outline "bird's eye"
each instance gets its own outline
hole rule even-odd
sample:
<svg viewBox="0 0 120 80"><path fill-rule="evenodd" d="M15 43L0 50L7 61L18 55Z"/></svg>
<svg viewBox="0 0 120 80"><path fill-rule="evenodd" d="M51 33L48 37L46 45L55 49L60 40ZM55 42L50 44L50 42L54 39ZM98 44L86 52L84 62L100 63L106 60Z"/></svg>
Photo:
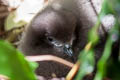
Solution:
<svg viewBox="0 0 120 80"><path fill-rule="evenodd" d="M51 37L47 37L47 40L51 42L53 41L53 38Z"/></svg>
<svg viewBox="0 0 120 80"><path fill-rule="evenodd" d="M63 45L58 42L52 37L47 37L47 42L55 46L60 47Z"/></svg>

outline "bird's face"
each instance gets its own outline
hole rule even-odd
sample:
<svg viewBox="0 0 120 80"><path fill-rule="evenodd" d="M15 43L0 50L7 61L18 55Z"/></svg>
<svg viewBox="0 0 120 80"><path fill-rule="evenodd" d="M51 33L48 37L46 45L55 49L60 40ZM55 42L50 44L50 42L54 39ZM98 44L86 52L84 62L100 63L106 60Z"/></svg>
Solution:
<svg viewBox="0 0 120 80"><path fill-rule="evenodd" d="M31 42L36 45L38 45L33 48L38 48L40 52L36 52L38 53L42 52L42 50L50 51L55 52L64 53L70 56L74 55L73 54L72 49L72 45L74 38L74 34L76 23L75 17L70 13L62 12L53 11L48 9L48 10L43 11L42 13L37 15L33 20L29 27L31 27L29 31L28 29L28 34L31 34L32 40L34 37L34 41ZM31 29L31 33L30 31ZM48 52L50 53L52 52Z"/></svg>

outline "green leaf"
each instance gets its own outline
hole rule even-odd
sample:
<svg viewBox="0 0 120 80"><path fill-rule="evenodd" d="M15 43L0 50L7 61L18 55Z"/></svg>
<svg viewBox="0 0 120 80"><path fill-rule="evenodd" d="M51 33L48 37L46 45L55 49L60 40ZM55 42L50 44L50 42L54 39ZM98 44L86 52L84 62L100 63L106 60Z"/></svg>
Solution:
<svg viewBox="0 0 120 80"><path fill-rule="evenodd" d="M98 31L97 31L100 25L100 23L99 18L96 24L88 33L88 41L92 43L92 47L96 45L99 40Z"/></svg>
<svg viewBox="0 0 120 80"><path fill-rule="evenodd" d="M25 21L21 21L17 22L14 20L16 16L15 10L14 12L11 12L8 16L5 22L5 28L6 32L8 30L10 30L14 28L20 27L26 24L26 22Z"/></svg>
<svg viewBox="0 0 120 80"><path fill-rule="evenodd" d="M106 74L106 68L107 62L111 54L112 46L115 41L117 41L119 34L118 36L119 32L119 24L116 22L115 26L110 30L109 35L109 36L106 42L104 51L102 56L98 62L97 66L98 70L97 72L94 80L103 80L103 79ZM110 74L109 72L108 74Z"/></svg>
<svg viewBox="0 0 120 80"><path fill-rule="evenodd" d="M113 14L114 12L114 10L112 6L113 4L112 5L112 0L104 0L104 2L103 2L101 11L99 15L100 19L102 19L105 15L109 14Z"/></svg>
<svg viewBox="0 0 120 80"><path fill-rule="evenodd" d="M99 15L99 18L102 19L105 15L112 14L116 16L120 16L120 0L104 0L101 11Z"/></svg>
<svg viewBox="0 0 120 80"><path fill-rule="evenodd" d="M36 77L32 69L33 69L26 60L23 55L24 54L22 54L13 47L8 42L0 40L0 74L8 76L10 79L11 80L36 80Z"/></svg>
<svg viewBox="0 0 120 80"><path fill-rule="evenodd" d="M33 62L29 62L30 68L32 69L33 73L39 65L38 64L38 63Z"/></svg>
<svg viewBox="0 0 120 80"><path fill-rule="evenodd" d="M93 72L95 64L94 58L94 54L93 50L87 51L85 50L81 52L79 56L80 68L78 72L78 74L75 79L76 80L82 80L82 79L84 76Z"/></svg>

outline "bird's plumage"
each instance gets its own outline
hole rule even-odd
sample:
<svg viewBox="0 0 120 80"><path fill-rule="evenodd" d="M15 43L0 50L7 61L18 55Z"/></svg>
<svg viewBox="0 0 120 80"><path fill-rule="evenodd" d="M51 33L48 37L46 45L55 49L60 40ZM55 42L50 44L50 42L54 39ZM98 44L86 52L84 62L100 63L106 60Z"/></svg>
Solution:
<svg viewBox="0 0 120 80"><path fill-rule="evenodd" d="M19 48L24 54L29 55L44 55L49 54L57 56L73 62L71 58L74 54L72 51L72 47L74 43L73 43L75 39L75 31L77 23L77 18L76 14L72 11L66 8L66 7L64 8L62 4L63 2L62 3L58 1L57 3L53 1L54 2L50 2L50 3L43 11L38 13L31 22L32 23L28 24L27 28L26 28L21 41L20 44ZM64 76L68 73L69 69L69 68L63 65L59 64L55 62L40 62L40 66L37 71L38 74L45 76L50 77L52 73L54 73L60 77ZM70 6L70 5L71 4L67 5ZM57 5L58 4L60 5Z"/></svg>
<svg viewBox="0 0 120 80"><path fill-rule="evenodd" d="M72 43L74 39L73 40L75 34L74 34L76 26L76 19L74 15L72 14L74 13L69 12L62 10L64 11L58 11L51 8L47 8L49 9L46 9L41 13L35 17L32 21L28 26L28 28L27 28L23 38L24 38L22 42L21 40L21 47L22 51L26 53L27 54L36 54L43 53L41 54L51 53L49 52L54 53L56 51L57 53L57 49L56 46L55 47L52 43L53 39L55 44L55 41L57 46L57 44L58 42L58 46L60 44L68 44L72 45ZM58 53L59 52L63 53L61 48L61 50L59 51L58 49ZM51 38L52 38L52 41L48 40ZM33 48L34 50L34 51L32 50ZM22 47L25 46L27 47Z"/></svg>

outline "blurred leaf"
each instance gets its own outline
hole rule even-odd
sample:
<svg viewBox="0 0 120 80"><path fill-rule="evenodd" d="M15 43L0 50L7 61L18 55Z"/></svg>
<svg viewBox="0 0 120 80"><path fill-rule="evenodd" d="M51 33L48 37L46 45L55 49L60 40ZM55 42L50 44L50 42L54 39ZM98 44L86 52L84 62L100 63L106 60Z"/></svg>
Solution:
<svg viewBox="0 0 120 80"><path fill-rule="evenodd" d="M119 54L119 50L118 53L117 52L118 51L113 51L116 53L111 53L114 54L118 54L118 55L117 56L119 57L114 57L112 56L107 63L106 71L106 75L112 79L113 80L120 80L120 70L119 69L120 67ZM114 27L110 32L112 36L111 39L113 42L119 41L120 39L120 24L117 20L116 23ZM120 46L118 42L119 47L120 49ZM116 19L117 19L117 18L116 17ZM115 50L116 50L116 49L115 48Z"/></svg>
<svg viewBox="0 0 120 80"><path fill-rule="evenodd" d="M119 26L120 26L119 23L119 18L120 16L117 14L120 13L120 0L104 0L104 1L101 12L99 15L100 21L105 15L109 14L113 14L115 16L116 22L115 26L110 30L108 39L107 39L104 51L102 56L98 63L97 68L98 66L98 71L97 72L94 80L103 80L104 76L109 74L111 74L106 72L107 67L106 69L107 63L107 62L111 54L112 46L112 44L118 39L119 33L119 29L120 31ZM113 73L117 75L119 74L115 73ZM116 80L119 80L120 78L118 79Z"/></svg>
<svg viewBox="0 0 120 80"><path fill-rule="evenodd" d="M93 49L96 44L98 43L99 37L97 33L98 27L99 29L100 22L104 16L108 15L109 14L113 14L116 19L116 21L115 19L116 23L114 27L110 30L108 39L107 39L105 47L103 54L103 55L99 61L97 65L98 70L97 72L94 80L103 80L104 76L109 74L111 74L106 72L107 62L110 57L112 48L112 44L116 41L117 41L118 38L120 34L119 30L120 32L120 24L119 26L120 20L120 0L104 0L104 1L101 12L100 13L98 17L98 20L96 24L90 31L88 35L88 41L92 43L92 45L91 49ZM85 75L85 72L83 72L84 74L82 74L82 73L82 69L80 74L80 70L78 76L79 77L75 80L79 80L79 79L81 80L84 75ZM115 77L111 79L115 80L114 79L116 80L120 80L117 75L120 74L117 72L113 74L116 74L116 76L113 76ZM112 68L113 64L112 66L108 66ZM82 57L85 58L85 57L86 56ZM82 65L81 63L81 65L80 68ZM110 71L110 68L109 69Z"/></svg>
<svg viewBox="0 0 120 80"><path fill-rule="evenodd" d="M23 32L23 28L20 29L15 29L10 32L9 33L6 38L5 40L9 41L7 42L11 42L15 41L18 36L19 35L21 35L19 34Z"/></svg>
<svg viewBox="0 0 120 80"><path fill-rule="evenodd" d="M100 27L100 23L99 18L95 26L89 31L88 36L88 41L92 43L92 46L95 46L99 40L98 31L99 25Z"/></svg>
<svg viewBox="0 0 120 80"><path fill-rule="evenodd" d="M106 70L107 68L106 72L108 73L107 76L108 77L112 79L113 80L120 80L120 68L119 70L120 66L120 62L116 61L116 63L114 60L110 59L107 63L107 67Z"/></svg>
<svg viewBox="0 0 120 80"><path fill-rule="evenodd" d="M99 18L102 19L105 15L112 14L116 16L118 16L119 15L120 17L120 0L104 0L101 11L99 15Z"/></svg>
<svg viewBox="0 0 120 80"><path fill-rule="evenodd" d="M102 80L106 74L106 68L107 62L111 54L112 46L112 45L118 38L119 30L118 32L119 28L119 24L116 22L115 26L110 30L108 39L107 39L105 47L103 54L101 58L98 62L97 66L98 70L97 72L94 80ZM108 74L110 74L109 72Z"/></svg>
<svg viewBox="0 0 120 80"><path fill-rule="evenodd" d="M16 23L14 19L16 16L15 10L14 12L11 12L7 18L5 22L5 28L6 32L8 30L14 29L12 28L20 27L26 24L27 23L23 21L17 22Z"/></svg>
<svg viewBox="0 0 120 80"><path fill-rule="evenodd" d="M38 66L38 63L33 62L29 62L30 67L33 72L35 71Z"/></svg>
<svg viewBox="0 0 120 80"><path fill-rule="evenodd" d="M78 74L75 79L76 80L82 80L82 78L86 75L91 73L92 72L93 72L95 64L94 58L94 54L93 50L87 51L85 50L81 52L79 56L80 68L78 72Z"/></svg>
<svg viewBox="0 0 120 80"><path fill-rule="evenodd" d="M22 54L13 47L8 42L0 40L0 74L8 76L11 80L36 80L36 77L33 71L35 70L35 66L34 68L29 65L30 63L27 62Z"/></svg>
<svg viewBox="0 0 120 80"><path fill-rule="evenodd" d="M43 11L41 10L45 8L44 7L48 4L43 1L45 0L23 0L22 2L20 1L15 0L15 2L9 1L9 4L12 8L13 6L18 8L14 11L10 13L5 22L5 30L9 30L15 28L16 27L20 27L30 22L33 18L38 12ZM16 3L16 7L15 5Z"/></svg>
<svg viewBox="0 0 120 80"><path fill-rule="evenodd" d="M112 6L112 2L111 1L113 0L104 0L104 2L103 2L101 11L99 15L100 17L101 20L105 15L114 13L114 10Z"/></svg>

